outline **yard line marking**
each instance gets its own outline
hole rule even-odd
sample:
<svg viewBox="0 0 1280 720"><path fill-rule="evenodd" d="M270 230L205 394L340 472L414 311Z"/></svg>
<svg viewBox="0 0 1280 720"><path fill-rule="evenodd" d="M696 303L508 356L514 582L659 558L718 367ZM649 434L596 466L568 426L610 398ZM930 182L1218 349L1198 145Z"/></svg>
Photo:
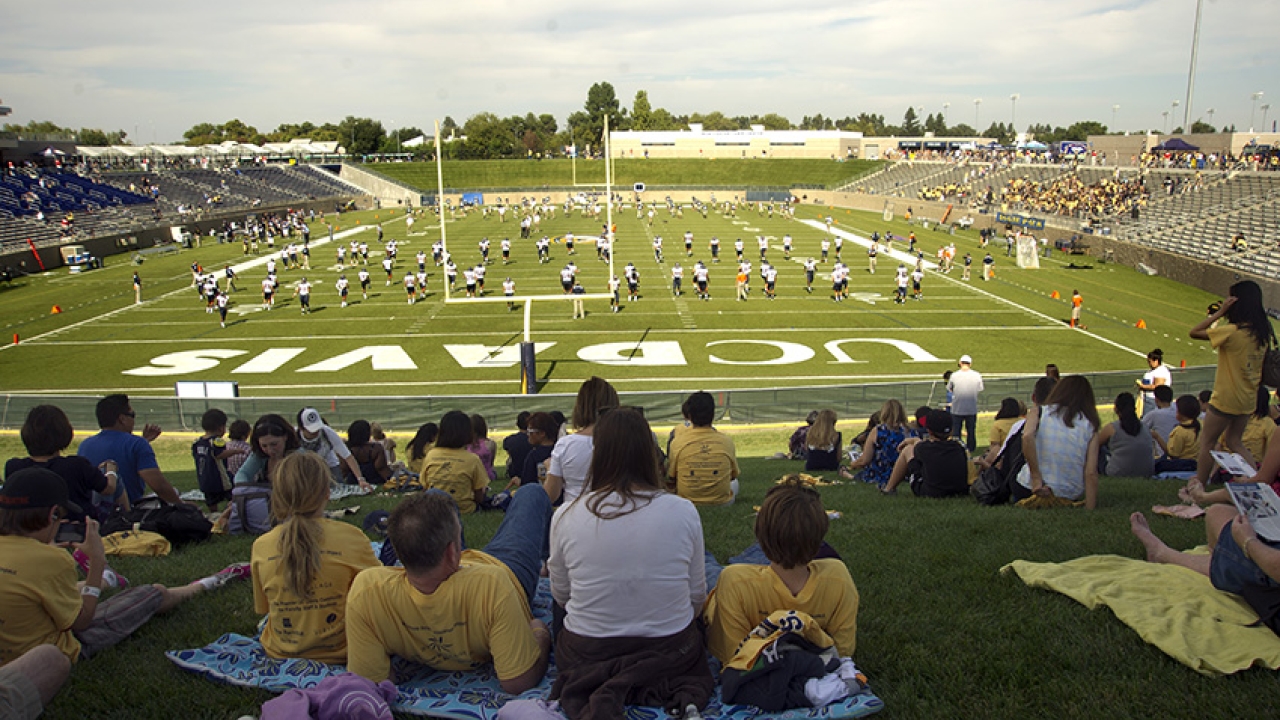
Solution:
<svg viewBox="0 0 1280 720"><path fill-rule="evenodd" d="M832 228L831 233L859 245L865 249L869 248L871 244L870 238L865 238L838 228ZM914 266L918 258L906 252L891 249L886 252L882 250L880 254L886 254L902 263L908 263ZM803 219L798 222L827 233L827 226L819 221L810 219ZM927 270L937 270L938 264L926 260L922 263Z"/></svg>
<svg viewBox="0 0 1280 720"><path fill-rule="evenodd" d="M165 344L208 345L216 343L229 344L271 342L278 343L285 342L343 340L370 340L371 336L366 334L286 336L213 337L198 341L189 338L167 339L99 340L71 340L41 342L40 346L159 345ZM1033 326L959 326L888 328L840 328L838 332L843 334L854 333L868 334L918 332L934 333L998 331L1044 331L1059 332L1071 330L1064 326L1037 325ZM736 335L794 333L835 333L829 325L816 327L757 329L732 328L652 329L649 334L693 335L723 333ZM455 333L415 333L377 334L377 339L407 339L458 338ZM512 329L500 331L475 331L467 334L471 337L511 337ZM601 330L583 330L564 329L556 331L560 335L577 335L600 336Z"/></svg>

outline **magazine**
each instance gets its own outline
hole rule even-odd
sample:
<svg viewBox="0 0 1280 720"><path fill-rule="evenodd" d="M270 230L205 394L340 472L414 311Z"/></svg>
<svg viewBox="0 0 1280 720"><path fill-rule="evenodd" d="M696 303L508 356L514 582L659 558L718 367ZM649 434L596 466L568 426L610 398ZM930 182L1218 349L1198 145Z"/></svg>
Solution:
<svg viewBox="0 0 1280 720"><path fill-rule="evenodd" d="M1229 474L1235 477L1241 477L1252 478L1256 475L1256 471L1254 467L1243 459L1239 454L1214 450L1210 453L1218 465Z"/></svg>
<svg viewBox="0 0 1280 720"><path fill-rule="evenodd" d="M1230 482L1225 484L1230 493L1232 500L1239 512L1247 518L1258 536L1272 542L1280 542L1280 496L1266 483Z"/></svg>

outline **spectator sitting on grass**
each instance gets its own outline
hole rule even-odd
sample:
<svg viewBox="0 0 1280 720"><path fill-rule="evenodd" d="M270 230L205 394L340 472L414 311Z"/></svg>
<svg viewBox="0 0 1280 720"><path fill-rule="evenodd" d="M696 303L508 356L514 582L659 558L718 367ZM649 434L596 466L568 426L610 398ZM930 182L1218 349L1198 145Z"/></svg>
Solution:
<svg viewBox="0 0 1280 720"><path fill-rule="evenodd" d="M210 408L202 415L201 424L204 434L193 443L192 450L198 484L210 512L216 513L221 502L231 499L232 477L228 472L227 462L230 457L242 453L236 449L228 447L222 436L227 432L227 414L216 408Z"/></svg>
<svg viewBox="0 0 1280 720"><path fill-rule="evenodd" d="M608 382L601 378L593 376L581 384L572 413L573 434L560 437L553 450L544 485L553 503L571 502L583 492L586 486L586 477L592 457L594 425L603 409L620 405L617 392Z"/></svg>
<svg viewBox="0 0 1280 720"><path fill-rule="evenodd" d="M445 413L439 424L440 432L433 447L428 451L424 461L421 478L423 486L429 489L438 489L447 493L453 498L462 514L472 513L485 501L488 476L479 457L467 450L473 439L473 427L470 417L458 409Z"/></svg>
<svg viewBox="0 0 1280 720"><path fill-rule="evenodd" d="M473 436L472 442L467 446L468 451L479 457L490 482L496 481L496 472L494 465L497 447L496 443L488 437L488 428L484 417L478 414L472 414L470 418Z"/></svg>
<svg viewBox="0 0 1280 720"><path fill-rule="evenodd" d="M806 418L805 424L797 428L790 437L788 443L788 449L787 458L794 459L804 460L807 456L807 447L805 441L807 434L819 415L817 409L809 412Z"/></svg>
<svg viewBox="0 0 1280 720"><path fill-rule="evenodd" d="M267 615L260 640L267 655L277 658L302 658L329 663L344 664L346 660L345 610L347 591L358 573L365 568L381 566L364 534L355 526L321 516L329 500L330 477L325 462L313 453L293 453L280 462L270 506L277 526L254 541L251 561L255 612Z"/></svg>
<svg viewBox="0 0 1280 720"><path fill-rule="evenodd" d="M1083 497L1086 509L1096 509L1098 481L1097 467L1099 418L1097 413L1092 386L1083 375L1070 375L1057 382L1039 412L1029 412L1023 430L1023 452L1026 462L1013 485L1013 498L1019 501L1033 495L1075 501Z"/></svg>
<svg viewBox="0 0 1280 720"><path fill-rule="evenodd" d="M134 435L136 413L131 406L128 396L123 394L112 394L100 399L95 408L96 419L101 429L99 433L82 441L76 452L92 464L101 467L106 461L114 461L119 475L115 499L106 498L105 505L119 504L127 508L143 497L148 488L163 501L170 504L182 504L179 494L160 470L150 443L161 434L161 427L151 424L146 424L141 436Z"/></svg>
<svg viewBox="0 0 1280 720"><path fill-rule="evenodd" d="M861 455L845 470L840 471L843 477L852 478L857 470L862 469L861 479L865 482L872 483L882 487L887 483L899 453L898 448L906 438L912 436L904 408L898 400L891 399L884 402L879 413L881 422L867 438Z"/></svg>
<svg viewBox="0 0 1280 720"><path fill-rule="evenodd" d="M688 416L691 426L673 437L669 450L667 474L670 486L682 497L689 499L696 505L723 505L732 503L737 497L739 489L738 477L740 473L733 439L712 427L716 405L711 393L695 392L687 398Z"/></svg>
<svg viewBox="0 0 1280 720"><path fill-rule="evenodd" d="M513 490L519 486L533 483L542 484L546 478L550 458L557 440L558 425L549 413L537 412L526 418L526 433L531 446L525 454L524 465L511 479L506 489Z"/></svg>
<svg viewBox="0 0 1280 720"><path fill-rule="evenodd" d="M1194 472L1197 467L1197 457L1199 453L1200 420L1201 404L1194 395L1184 395L1178 397L1174 405L1178 425L1171 431L1167 442L1156 440L1164 454L1154 465L1154 473L1159 474L1169 472Z"/></svg>
<svg viewBox="0 0 1280 720"><path fill-rule="evenodd" d="M434 444L439 432L439 426L433 422L428 422L420 426L414 437L410 442L406 450L409 470L415 475L420 476L423 470L423 466L427 453Z"/></svg>
<svg viewBox="0 0 1280 720"><path fill-rule="evenodd" d="M1100 454L1099 459L1100 473L1110 476L1135 477L1151 477L1153 473L1153 434L1144 428L1136 412L1136 398L1132 393L1122 392L1115 398L1114 409L1117 419L1102 429L1099 435Z"/></svg>
<svg viewBox="0 0 1280 720"><path fill-rule="evenodd" d="M464 549L458 506L441 492L426 492L408 498L393 510L388 521L388 538L404 567L371 568L358 574L348 594L346 623L349 671L379 683L391 676L391 657L395 656L443 671L468 671L491 660L502 691L514 695L535 687L545 675L551 643L550 632L541 620L531 619L530 600L536 589L540 566L544 560L552 507L542 488L530 486L515 493L499 528L483 552ZM468 424L466 414L454 410Z"/></svg>
<svg viewBox="0 0 1280 720"><path fill-rule="evenodd" d="M1011 429L1025 414L1026 410L1016 398L1006 397L1001 401L1001 405L995 416L989 436L989 448L1002 446Z"/></svg>
<svg viewBox="0 0 1280 720"><path fill-rule="evenodd" d="M357 484L364 490L370 490L371 486L366 480L346 444L335 430L329 427L317 410L313 408L303 408L298 414L297 438L302 448L319 454L326 462L335 483L345 483L348 472L355 477Z"/></svg>
<svg viewBox="0 0 1280 720"><path fill-rule="evenodd" d="M841 656L851 657L856 647L857 619L859 595L847 567L838 557L817 559L830 523L819 494L793 474L768 490L755 521L754 534L768 565L733 564L720 570L709 555L707 561L709 578L714 580L714 590L702 611L707 629L707 649L724 664L732 659L743 640L771 613L778 610L798 610L819 621Z"/></svg>
<svg viewBox="0 0 1280 720"><path fill-rule="evenodd" d="M528 421L531 414L529 411L521 411L516 418L517 432L502 438L502 447L507 456L506 472L509 480L519 476L524 467L525 459L531 448L531 442L527 434Z"/></svg>
<svg viewBox="0 0 1280 720"><path fill-rule="evenodd" d="M55 644L71 662L90 658L132 634L157 613L163 613L199 594L250 574L247 563L233 564L218 573L184 586L143 585L130 588L100 603L106 559L96 519L85 519L84 539L71 545L88 556L87 578L79 584L78 571L70 553L54 544L62 519L83 511L68 500L66 482L51 470L36 467L13 473L0 490L0 574L6 578L0 589L0 665L4 665L41 644Z"/></svg>
<svg viewBox="0 0 1280 720"><path fill-rule="evenodd" d="M1172 388L1168 385L1159 385L1152 390L1156 408L1143 414L1142 421L1144 426L1161 446L1166 443L1172 431L1179 424L1176 415L1176 411L1172 406L1174 398Z"/></svg>
<svg viewBox="0 0 1280 720"><path fill-rule="evenodd" d="M20 470L33 467L44 467L64 478L72 505L89 510L89 514L94 514L92 503L94 493L109 497L114 494L117 480L114 461L107 461L102 469L93 466L87 459L76 455L64 456L60 452L70 445L75 434L68 418L59 407L51 405L38 405L29 411L20 432L21 439L29 454L28 458L10 458L5 465L5 477L10 477ZM67 513L70 520L84 520L85 510Z"/></svg>
<svg viewBox="0 0 1280 720"><path fill-rule="evenodd" d="M898 485L906 480L915 496L938 498L967 495L969 491L969 476L970 460L966 448L959 442L950 438L952 414L939 408L931 411L926 420L929 430L925 438L906 438L899 447L899 454L888 482L882 490L883 494L895 494Z"/></svg>
<svg viewBox="0 0 1280 720"><path fill-rule="evenodd" d="M828 408L818 412L818 416L804 439L806 454L805 471L834 471L839 469L841 461L842 435L836 428L837 414Z"/></svg>
<svg viewBox="0 0 1280 720"><path fill-rule="evenodd" d="M348 429L347 446L360 471L360 475L370 484L381 485L392 476L392 472L387 460L386 447L372 439L372 426L368 421L359 419L352 422ZM349 467L344 467L345 479L348 484L354 484L356 480L352 475Z"/></svg>

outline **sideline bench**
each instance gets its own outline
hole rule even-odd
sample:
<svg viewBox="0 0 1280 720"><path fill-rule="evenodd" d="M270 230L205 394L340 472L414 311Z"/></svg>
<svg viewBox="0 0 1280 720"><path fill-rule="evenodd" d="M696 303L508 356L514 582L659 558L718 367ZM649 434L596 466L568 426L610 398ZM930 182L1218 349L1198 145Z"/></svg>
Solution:
<svg viewBox="0 0 1280 720"><path fill-rule="evenodd" d="M144 262L147 256L174 253L178 253L180 249L176 243L166 243L166 244L149 247L133 253L131 257L131 263L134 265L140 265Z"/></svg>

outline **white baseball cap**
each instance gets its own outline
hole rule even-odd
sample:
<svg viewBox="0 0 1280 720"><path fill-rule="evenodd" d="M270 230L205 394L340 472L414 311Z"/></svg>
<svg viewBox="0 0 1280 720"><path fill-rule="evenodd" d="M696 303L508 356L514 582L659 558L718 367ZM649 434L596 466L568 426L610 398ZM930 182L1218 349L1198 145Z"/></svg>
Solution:
<svg viewBox="0 0 1280 720"><path fill-rule="evenodd" d="M965 354L960 357L959 363L964 364L972 364L972 359L969 355Z"/></svg>
<svg viewBox="0 0 1280 720"><path fill-rule="evenodd" d="M309 432L318 432L324 425L323 421L319 412L313 408L304 408L300 416L300 421L303 428Z"/></svg>

